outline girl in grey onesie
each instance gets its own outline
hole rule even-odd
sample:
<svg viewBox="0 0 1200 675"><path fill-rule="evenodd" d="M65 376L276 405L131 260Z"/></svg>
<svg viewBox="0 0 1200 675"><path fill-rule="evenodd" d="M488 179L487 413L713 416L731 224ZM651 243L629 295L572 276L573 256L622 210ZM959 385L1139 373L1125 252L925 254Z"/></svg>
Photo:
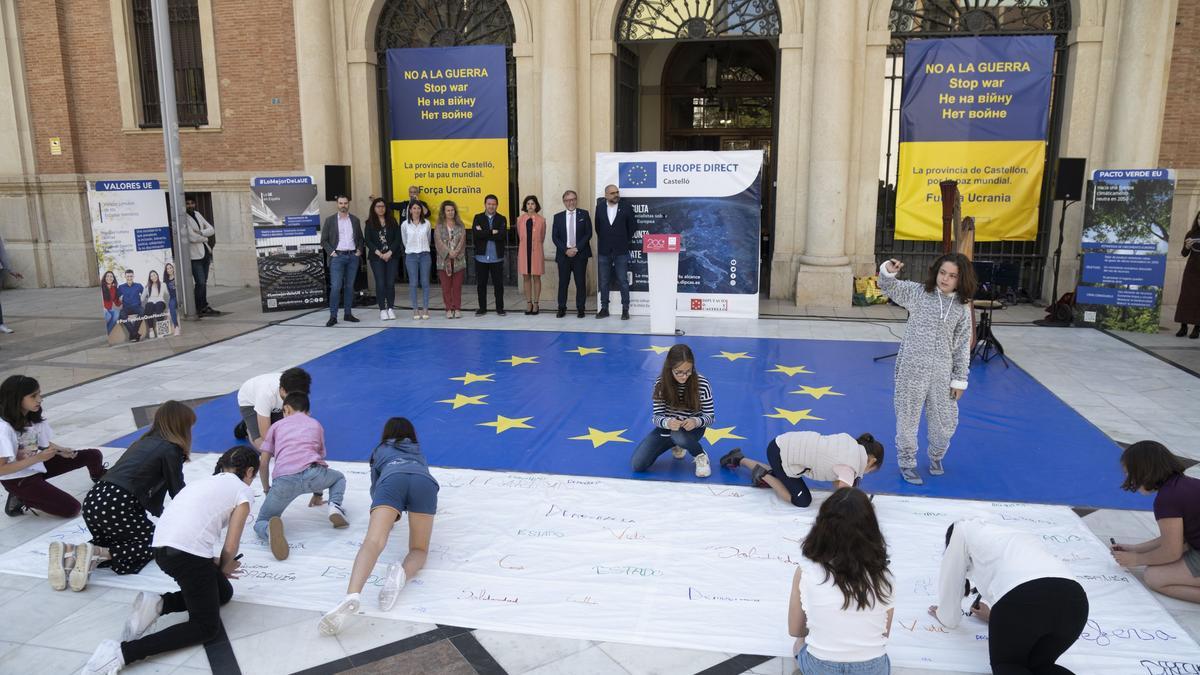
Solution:
<svg viewBox="0 0 1200 675"><path fill-rule="evenodd" d="M958 400L967 387L972 321L970 303L977 286L971 262L963 254L951 253L939 257L929 269L924 283L897 280L896 276L905 266L895 258L880 265L879 283L881 290L892 300L908 310L909 317L896 361L894 404L897 428L896 442L898 462L903 478L910 483L919 485L924 483L916 468L917 432L923 407L926 413L929 471L934 476L944 474L942 461L958 422Z"/></svg>

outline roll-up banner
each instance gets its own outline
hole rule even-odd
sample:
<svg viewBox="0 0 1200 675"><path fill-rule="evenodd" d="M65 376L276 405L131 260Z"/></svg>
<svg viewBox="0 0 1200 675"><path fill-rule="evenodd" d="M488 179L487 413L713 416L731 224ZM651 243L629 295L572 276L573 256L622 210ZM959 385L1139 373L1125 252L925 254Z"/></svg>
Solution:
<svg viewBox="0 0 1200 675"><path fill-rule="evenodd" d="M944 180L957 180L963 200L962 215L975 217L977 241L1035 240L1045 160L1054 52L1054 36L1017 36L1009 37L975 37L911 40L906 43L901 111L896 228L896 239L942 240L941 198L938 184Z"/></svg>
<svg viewBox="0 0 1200 675"><path fill-rule="evenodd" d="M1075 315L1076 323L1109 329L1158 333L1163 286L1165 275L1175 180L1174 171L1167 169L1141 169L1137 170L1093 170L1086 202L1085 219L1081 239L1082 261L1076 294Z"/></svg>
<svg viewBox="0 0 1200 675"><path fill-rule="evenodd" d="M443 200L455 200L460 218L469 226L474 215L483 211L485 195L497 195L500 213L507 215L509 203L508 149L509 145L507 79L504 46L493 45L438 48L392 49L387 51L387 63L393 195L406 196L409 185L417 185L421 197L436 215Z"/></svg>
<svg viewBox="0 0 1200 675"><path fill-rule="evenodd" d="M160 338L179 333L176 276L172 255L172 238L164 193L158 180L129 180L97 181L89 185L88 196L106 336L110 344Z"/></svg>
<svg viewBox="0 0 1200 675"><path fill-rule="evenodd" d="M251 210L262 307L263 312L309 308L326 305L326 282L320 243L320 217L317 185L310 176L254 177L251 182Z"/></svg>
<svg viewBox="0 0 1200 675"><path fill-rule="evenodd" d="M649 314L648 271L641 240L644 234L681 234L684 248L679 257L677 316L757 317L761 227L761 173L763 158L762 151L735 151L727 152L670 152L596 153L596 200L587 206L600 209L606 185L618 185L622 201L631 206L637 225L630 252L631 314ZM613 307L621 304L615 288L611 290Z"/></svg>

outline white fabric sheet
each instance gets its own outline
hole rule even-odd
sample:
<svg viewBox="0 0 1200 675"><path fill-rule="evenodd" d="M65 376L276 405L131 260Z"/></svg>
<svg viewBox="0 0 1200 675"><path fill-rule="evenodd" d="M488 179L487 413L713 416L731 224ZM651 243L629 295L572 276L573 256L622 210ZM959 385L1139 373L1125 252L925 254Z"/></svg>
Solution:
<svg viewBox="0 0 1200 675"><path fill-rule="evenodd" d="M389 618L573 638L765 655L789 655L793 642L786 632L786 611L794 562L823 495L807 510L782 503L767 489L449 469L433 469L442 486L428 565L403 591ZM873 500L890 547L896 583L896 614L888 650L894 665L967 672L988 672L986 625L967 617L957 630L943 629L925 610L936 601L936 582L945 528L953 520L975 516L993 518L1040 534L1052 552L1068 563L1088 592L1092 615L1083 637L1060 662L1080 674L1190 672L1200 663L1200 649L1141 584L1112 561L1105 547L1067 507L880 496ZM242 545L247 576L235 582L235 601L325 611L340 601L367 522L369 478L365 464L333 463L347 475L350 529L333 530L323 508L308 509L306 497L298 498L283 516L292 551L288 561L276 561L248 527ZM0 572L44 577L49 541L84 542L88 532L78 518L0 557ZM101 569L92 576L91 585L160 591L174 590L173 582L152 564L139 575L120 577ZM376 570L406 554L406 519L398 524ZM203 454L185 466L189 481L210 473L216 457ZM375 593L382 583L374 576L364 592L364 612L377 616Z"/></svg>

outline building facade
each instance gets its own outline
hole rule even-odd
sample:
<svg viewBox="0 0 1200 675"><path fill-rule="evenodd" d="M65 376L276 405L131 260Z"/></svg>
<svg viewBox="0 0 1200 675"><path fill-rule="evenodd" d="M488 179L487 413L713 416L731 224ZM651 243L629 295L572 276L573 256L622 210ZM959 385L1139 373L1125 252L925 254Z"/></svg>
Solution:
<svg viewBox="0 0 1200 675"><path fill-rule="evenodd" d="M389 194L383 50L392 47L499 43L509 47L512 195L536 193L552 212L568 187L592 198L594 153L618 150L763 149L767 159L763 224L764 292L809 307L847 306L854 276L870 273L879 259L895 253L919 261L933 249L890 241L887 194L894 162L895 57L908 37L1041 32L1057 36L1057 67L1049 157L1084 157L1088 169L1170 167L1179 174L1171 239L1180 242L1200 204L1200 128L1188 110L1200 89L1200 0L1036 0L1000 3L966 0L716 0L708 4L664 0L182 0L170 0L186 191L200 195L219 229L214 278L221 284L257 284L249 210L249 179L256 175L306 174L322 180L327 165L350 166L352 202L364 211L368 195ZM96 283L85 186L93 180L155 176L165 179L152 71L147 71L145 32L149 0L0 0L0 230L27 285L82 286ZM1026 266L1022 279L1034 297L1049 298L1058 207L1044 194L1038 241L988 251ZM1067 210L1059 293L1074 285L1082 207ZM1184 262L1174 250L1168 268L1164 316L1170 318Z"/></svg>

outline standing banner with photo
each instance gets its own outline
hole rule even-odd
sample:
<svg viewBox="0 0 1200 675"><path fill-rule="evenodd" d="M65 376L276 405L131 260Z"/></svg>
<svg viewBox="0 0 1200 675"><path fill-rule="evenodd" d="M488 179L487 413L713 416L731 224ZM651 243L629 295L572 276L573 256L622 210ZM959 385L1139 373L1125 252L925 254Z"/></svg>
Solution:
<svg viewBox="0 0 1200 675"><path fill-rule="evenodd" d="M505 47L497 45L387 50L387 63L392 181L392 195L406 195L410 185L419 186L421 197L435 214L442 200L455 200L460 218L469 226L474 215L483 211L484 196L494 193L499 201L499 212L507 216L509 181L508 95Z"/></svg>
<svg viewBox="0 0 1200 675"><path fill-rule="evenodd" d="M622 201L632 206L637 228L630 254L629 270L632 314L649 314L648 269L641 242L643 234L681 234L684 250L679 254L676 316L757 317L761 228L761 171L764 157L761 151L596 153L596 199L603 200L605 185L618 185ZM620 304L614 283L613 306ZM605 208L592 201L591 208Z"/></svg>
<svg viewBox="0 0 1200 675"><path fill-rule="evenodd" d="M957 180L963 200L963 214L975 217L977 241L1036 240L1039 207L1044 170L1054 55L1054 36L1012 36L912 40L906 41L901 109L898 188L896 206L896 239L942 240L941 180Z"/></svg>
<svg viewBox="0 0 1200 675"><path fill-rule="evenodd" d="M1107 329L1158 333L1175 182L1174 171L1167 169L1093 171L1086 201L1085 220L1081 239L1082 261L1076 295L1075 318L1078 325L1095 325Z"/></svg>
<svg viewBox="0 0 1200 675"><path fill-rule="evenodd" d="M310 176L291 176L287 177L259 177L251 180L251 211L262 307L264 312L307 308L326 304L326 282L320 243L320 218L317 186Z"/></svg>
<svg viewBox="0 0 1200 675"><path fill-rule="evenodd" d="M179 333L176 281L177 276L172 257L172 238L164 193L157 180L121 180L117 181L97 181L88 186L88 197L107 338L110 344L160 338Z"/></svg>

